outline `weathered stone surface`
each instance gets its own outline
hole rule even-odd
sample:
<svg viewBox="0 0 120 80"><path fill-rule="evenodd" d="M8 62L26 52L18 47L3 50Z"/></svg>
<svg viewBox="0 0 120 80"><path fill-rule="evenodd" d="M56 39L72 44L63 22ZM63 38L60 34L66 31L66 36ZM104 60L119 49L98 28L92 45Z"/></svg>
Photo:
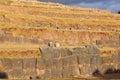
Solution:
<svg viewBox="0 0 120 80"><path fill-rule="evenodd" d="M22 60L23 59L12 59L12 65L14 69L19 69L17 68L22 69L22 63L23 65Z"/></svg>
<svg viewBox="0 0 120 80"><path fill-rule="evenodd" d="M55 43L55 47L60 47L60 43Z"/></svg>
<svg viewBox="0 0 120 80"><path fill-rule="evenodd" d="M44 59L45 67L46 68L48 69L52 67L53 63L52 65L53 62L52 59Z"/></svg>
<svg viewBox="0 0 120 80"><path fill-rule="evenodd" d="M113 62L115 63L119 63L120 61L120 54L116 54L118 55L114 55L113 58Z"/></svg>
<svg viewBox="0 0 120 80"><path fill-rule="evenodd" d="M53 59L52 63L53 61L52 66L52 67L56 68L60 68L58 69L62 68L63 63L62 65L62 59Z"/></svg>
<svg viewBox="0 0 120 80"><path fill-rule="evenodd" d="M24 37L25 36L20 35L22 36L17 36L15 39L16 42L19 43L24 43L25 42Z"/></svg>
<svg viewBox="0 0 120 80"><path fill-rule="evenodd" d="M100 52L98 48L94 46L87 46L87 47L89 54L99 54Z"/></svg>
<svg viewBox="0 0 120 80"><path fill-rule="evenodd" d="M96 40L96 45L102 45L102 40Z"/></svg>
<svg viewBox="0 0 120 80"><path fill-rule="evenodd" d="M39 42L38 37L38 35L33 35L32 38L32 43L38 43Z"/></svg>
<svg viewBox="0 0 120 80"><path fill-rule="evenodd" d="M86 46L84 46L86 47L82 49L82 53L85 54L99 54L101 52L99 50L96 46L88 45Z"/></svg>
<svg viewBox="0 0 120 80"><path fill-rule="evenodd" d="M72 55L72 52L68 49L61 49L61 57L64 57Z"/></svg>
<svg viewBox="0 0 120 80"><path fill-rule="evenodd" d="M53 45L54 47L53 42L49 42L48 45L49 47L53 47Z"/></svg>
<svg viewBox="0 0 120 80"><path fill-rule="evenodd" d="M70 64L70 57L67 57L63 58L62 62L63 64L63 66L69 66Z"/></svg>
<svg viewBox="0 0 120 80"><path fill-rule="evenodd" d="M40 48L41 54L42 52L42 57L45 59L51 59L52 57L53 49L49 47L43 47L45 48Z"/></svg>
<svg viewBox="0 0 120 80"><path fill-rule="evenodd" d="M45 65L44 60L43 58L37 58L37 68L41 70L41 69L45 69Z"/></svg>
<svg viewBox="0 0 120 80"><path fill-rule="evenodd" d="M1 59L2 64L6 70L8 70L12 69L13 65L12 67L12 60L7 58L3 58L5 59Z"/></svg>
<svg viewBox="0 0 120 80"><path fill-rule="evenodd" d="M35 58L26 58L24 59L23 60L23 68L25 69L29 69L30 68L35 69L36 65L36 61L37 62Z"/></svg>
<svg viewBox="0 0 120 80"><path fill-rule="evenodd" d="M24 76L22 68L14 69L14 67L10 73L12 79L13 78L19 78L17 79L21 78L24 78Z"/></svg>
<svg viewBox="0 0 120 80"><path fill-rule="evenodd" d="M77 47L79 48L74 48L72 54L73 52L73 56L75 54L76 55L77 54L81 54L82 52L82 48L81 48Z"/></svg>
<svg viewBox="0 0 120 80"><path fill-rule="evenodd" d="M50 69L46 69L45 71L45 75L44 73L43 78L51 78L52 77L51 74L51 70Z"/></svg>
<svg viewBox="0 0 120 80"><path fill-rule="evenodd" d="M62 69L56 68L52 68L51 75L52 73L52 78L62 78Z"/></svg>
<svg viewBox="0 0 120 80"><path fill-rule="evenodd" d="M84 55L83 59L84 57L84 64L90 64L90 56L88 55Z"/></svg>
<svg viewBox="0 0 120 80"><path fill-rule="evenodd" d="M30 68L26 69L23 69L23 74L25 78L29 79L29 77L33 77L37 75L36 69L34 68Z"/></svg>
<svg viewBox="0 0 120 80"><path fill-rule="evenodd" d="M63 74L63 78L67 78L70 77L70 67L63 67L62 74Z"/></svg>
<svg viewBox="0 0 120 80"><path fill-rule="evenodd" d="M92 64L96 65L94 64L99 65L97 64L102 64L102 60L101 57L97 56L91 56L91 64Z"/></svg>
<svg viewBox="0 0 120 80"><path fill-rule="evenodd" d="M83 66L81 67L80 68L80 73L81 75L85 75L86 70L84 66Z"/></svg>
<svg viewBox="0 0 120 80"><path fill-rule="evenodd" d="M70 65L73 65L78 64L78 59L77 55L73 55L71 56L70 57Z"/></svg>
<svg viewBox="0 0 120 80"><path fill-rule="evenodd" d="M53 49L52 58L60 58L61 57L60 50L60 49L55 48Z"/></svg>
<svg viewBox="0 0 120 80"><path fill-rule="evenodd" d="M78 55L78 63L80 64L84 64L84 58L85 60L84 55Z"/></svg>
<svg viewBox="0 0 120 80"><path fill-rule="evenodd" d="M67 50L66 49L62 49L60 50L61 54L61 57L66 57L67 55Z"/></svg>
<svg viewBox="0 0 120 80"><path fill-rule="evenodd" d="M38 77L43 78L45 74L45 69L39 69L37 68L36 72L37 76L40 76Z"/></svg>
<svg viewBox="0 0 120 80"><path fill-rule="evenodd" d="M72 65L74 66L70 66L70 75L73 76L79 76L80 74L79 68L78 65Z"/></svg>

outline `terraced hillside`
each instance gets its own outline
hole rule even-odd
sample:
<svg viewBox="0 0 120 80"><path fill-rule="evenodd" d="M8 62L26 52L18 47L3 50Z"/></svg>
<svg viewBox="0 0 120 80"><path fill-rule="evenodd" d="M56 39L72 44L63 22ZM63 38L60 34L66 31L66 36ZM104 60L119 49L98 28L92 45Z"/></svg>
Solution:
<svg viewBox="0 0 120 80"><path fill-rule="evenodd" d="M113 14L106 10L101 10L89 8L83 8L70 6L66 6L61 4L48 2L28 2L12 0L1 0L0 3L0 44L3 45L12 45L9 47L12 47L17 44L17 46L20 45L20 46L25 44L26 46L24 47L35 44L37 50L39 46L44 46L48 44L49 42L58 43L63 47L64 46L69 46L67 47L74 46L94 45L96 45L101 48L104 47L110 47L115 48L115 49L120 47L120 15L116 14ZM30 49L26 48L25 47L26 51Z"/></svg>
<svg viewBox="0 0 120 80"><path fill-rule="evenodd" d="M101 10L89 8L83 8L72 6L68 6L56 3L46 2L39 2L35 0L0 0L0 72L2 66L8 74L10 79L17 78L27 79L31 78L31 76L39 78L39 77L44 78L56 78L76 77L76 75L87 77L84 75L91 76L95 69L100 69L103 75L108 68L108 74L112 68L112 73L117 73L119 79L120 54L119 56L120 50L120 14L113 14L106 10ZM47 47L51 45L53 47ZM52 66L52 60L54 64ZM109 76L105 76L109 78ZM96 76L96 71L95 74ZM112 77L115 75L111 76Z"/></svg>

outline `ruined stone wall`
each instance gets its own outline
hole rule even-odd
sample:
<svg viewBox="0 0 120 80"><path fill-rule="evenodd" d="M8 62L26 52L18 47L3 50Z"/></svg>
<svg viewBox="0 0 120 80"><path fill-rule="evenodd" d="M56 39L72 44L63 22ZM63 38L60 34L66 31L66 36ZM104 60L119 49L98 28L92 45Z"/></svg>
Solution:
<svg viewBox="0 0 120 80"><path fill-rule="evenodd" d="M10 79L11 78L23 78L28 79L31 77L36 78L34 77L47 78L65 78L78 77L82 75L85 76L92 76L96 70L99 70L101 74L103 74L109 69L120 69L120 50L117 51L117 54L111 57L100 57L100 50L93 46L86 46L83 48L74 48L73 50L65 48L54 48L50 47L40 48L40 50L42 53L42 54L41 58L34 58L14 59L8 59L6 58L0 59L0 63L4 68L5 72L7 72Z"/></svg>
<svg viewBox="0 0 120 80"><path fill-rule="evenodd" d="M10 42L15 43L26 43L41 44L46 44L50 42L57 42L64 46L69 45L75 46L88 44L92 45L90 44L96 44L97 46L112 47L119 47L120 45L120 34L116 32L111 33L105 32L86 32L88 31L84 32L74 31L70 30L72 31L68 31L50 30L51 31L47 30L43 30L45 29L41 30L35 31L33 29L29 30L19 30L24 32L21 32L21 34L15 36L14 33L15 32L0 30L0 43ZM34 34L31 33L36 33L36 35ZM31 31L32 30L34 31Z"/></svg>
<svg viewBox="0 0 120 80"><path fill-rule="evenodd" d="M31 36L31 38L26 37L22 35L17 36L13 36L13 33L8 31L0 30L0 43L7 43L5 42L10 43L21 43L19 44L24 43L28 43L39 44L40 42L38 38L39 37L35 35Z"/></svg>

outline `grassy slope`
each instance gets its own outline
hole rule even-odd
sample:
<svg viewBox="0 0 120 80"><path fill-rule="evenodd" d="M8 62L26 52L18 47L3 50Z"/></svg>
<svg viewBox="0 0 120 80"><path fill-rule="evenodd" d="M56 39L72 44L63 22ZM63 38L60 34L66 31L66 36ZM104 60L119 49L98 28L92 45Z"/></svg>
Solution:
<svg viewBox="0 0 120 80"><path fill-rule="evenodd" d="M60 34L64 34L64 38L66 35L66 37L70 35L70 33L77 34L77 32L89 32L93 34L94 33L104 33L108 34L113 33L115 32L110 30L120 30L120 15L116 14L111 14L109 11L105 10L100 10L87 8L83 8L67 6L61 4L42 2L19 2L7 0L6 1L2 0L0 2L0 29L2 29L8 31L12 31L14 35L15 36L19 35L30 36L36 34L40 35L41 38L42 36L42 29L44 32L44 30L50 33L51 31ZM31 57L40 55L37 53L39 52L34 52L33 50L40 51L38 50L39 46L38 45L34 45L34 46L29 44L23 45L19 44L15 45L14 46L10 44L10 46L6 46L6 44L0 44L1 45L0 49L1 53L0 51L2 57L15 57L19 52L19 57ZM75 31L65 30L61 29L57 30L53 28L49 28L51 27L70 28L70 27L77 28L75 27L83 29L81 30L73 30ZM97 31L100 29L105 29L103 28L112 29L105 32L103 31ZM31 53L27 50L32 50L31 52ZM20 53L22 53L27 53L24 55ZM102 48L103 52L105 51ZM88 30L88 28L90 29L92 30ZM29 33L26 32L29 31ZM32 54L32 55L29 54L33 53ZM61 38L60 40L62 40ZM81 37L80 38L81 40ZM12 54L13 53L15 54Z"/></svg>

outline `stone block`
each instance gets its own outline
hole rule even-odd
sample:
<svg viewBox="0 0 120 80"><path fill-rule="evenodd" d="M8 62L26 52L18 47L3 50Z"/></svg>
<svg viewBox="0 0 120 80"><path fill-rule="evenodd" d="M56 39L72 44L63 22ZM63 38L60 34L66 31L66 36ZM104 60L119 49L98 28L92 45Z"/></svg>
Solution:
<svg viewBox="0 0 120 80"><path fill-rule="evenodd" d="M84 60L84 64L90 64L90 56L89 55L85 55L83 56Z"/></svg>
<svg viewBox="0 0 120 80"><path fill-rule="evenodd" d="M52 78L62 78L62 69L56 68L52 68L51 72L52 76Z"/></svg>
<svg viewBox="0 0 120 80"><path fill-rule="evenodd" d="M67 49L61 49L61 57L64 57L72 55L72 51L70 51L70 50L66 48Z"/></svg>
<svg viewBox="0 0 120 80"><path fill-rule="evenodd" d="M24 36L20 35L22 36L17 36L15 39L16 42L19 43L24 43Z"/></svg>
<svg viewBox="0 0 120 80"><path fill-rule="evenodd" d="M84 46L86 47L82 49L82 53L87 54L99 54L100 53L99 49L95 46L91 45L86 45L88 46Z"/></svg>
<svg viewBox="0 0 120 80"><path fill-rule="evenodd" d="M45 59L51 59L52 58L53 48L47 47L43 47L45 48L40 48L41 54L42 52L42 57Z"/></svg>
<svg viewBox="0 0 120 80"><path fill-rule="evenodd" d="M89 52L87 48L83 48L81 51L81 54L88 54Z"/></svg>
<svg viewBox="0 0 120 80"><path fill-rule="evenodd" d="M38 37L37 35L33 35L32 38L32 43L38 43L39 42Z"/></svg>
<svg viewBox="0 0 120 80"><path fill-rule="evenodd" d="M99 54L100 53L99 49L95 46L90 46L86 49L88 49L89 54Z"/></svg>
<svg viewBox="0 0 120 80"><path fill-rule="evenodd" d="M58 69L62 68L63 63L62 65L62 59L53 59L52 63L53 61L52 66L52 67L56 68L60 68Z"/></svg>
<svg viewBox="0 0 120 80"><path fill-rule="evenodd" d="M96 62L97 58L95 56L91 56L91 60L90 58L91 62L91 64L96 64Z"/></svg>
<svg viewBox="0 0 120 80"><path fill-rule="evenodd" d="M51 78L51 69L47 69L46 68L45 73L43 76L43 78Z"/></svg>
<svg viewBox="0 0 120 80"><path fill-rule="evenodd" d="M14 78L18 79L21 78L19 79L25 78L22 76L24 76L22 68L17 68L19 69L12 69L12 70L9 75L12 77L10 78Z"/></svg>
<svg viewBox="0 0 120 80"><path fill-rule="evenodd" d="M88 76L92 73L90 73L91 71L90 64L84 64L80 69L81 76L82 75Z"/></svg>
<svg viewBox="0 0 120 80"><path fill-rule="evenodd" d="M48 69L52 67L53 63L52 65L53 62L52 59L44 59L45 67L46 68Z"/></svg>
<svg viewBox="0 0 120 80"><path fill-rule="evenodd" d="M24 69L33 68L33 70L36 66L37 61L36 58L26 58L24 59L23 60L23 67Z"/></svg>
<svg viewBox="0 0 120 80"><path fill-rule="evenodd" d="M74 77L75 76L79 76L80 74L80 73L78 65L72 65L74 66L70 66L70 75Z"/></svg>
<svg viewBox="0 0 120 80"><path fill-rule="evenodd" d="M74 55L78 54L81 54L82 52L82 48L77 47L79 48L74 48L73 51L73 55L76 54Z"/></svg>
<svg viewBox="0 0 120 80"><path fill-rule="evenodd" d="M78 63L80 64L84 64L84 59L85 61L84 55L78 55Z"/></svg>
<svg viewBox="0 0 120 80"><path fill-rule="evenodd" d="M60 47L60 43L55 43L55 47Z"/></svg>
<svg viewBox="0 0 120 80"><path fill-rule="evenodd" d="M102 45L102 40L96 40L96 45Z"/></svg>
<svg viewBox="0 0 120 80"><path fill-rule="evenodd" d="M70 56L72 55L72 51L70 49L66 49L67 51L67 55Z"/></svg>
<svg viewBox="0 0 120 80"><path fill-rule="evenodd" d="M67 50L65 49L60 49L61 55L61 57L66 57L67 55Z"/></svg>
<svg viewBox="0 0 120 80"><path fill-rule="evenodd" d="M113 62L115 63L119 63L120 61L120 54L116 54L118 55L114 55L113 58Z"/></svg>
<svg viewBox="0 0 120 80"><path fill-rule="evenodd" d="M70 78L70 67L63 67L62 74L63 74L63 78Z"/></svg>
<svg viewBox="0 0 120 80"><path fill-rule="evenodd" d="M22 59L11 59L12 61L12 65L15 70L17 68L22 69Z"/></svg>
<svg viewBox="0 0 120 80"><path fill-rule="evenodd" d="M9 70L12 69L13 65L12 67L12 60L7 58L3 58L5 59L1 59L1 62L5 70Z"/></svg>
<svg viewBox="0 0 120 80"><path fill-rule="evenodd" d="M49 47L53 47L53 42L49 42L48 45Z"/></svg>
<svg viewBox="0 0 120 80"><path fill-rule="evenodd" d="M36 71L38 77L39 76L41 78L43 78L45 74L45 69L38 69L38 67Z"/></svg>
<svg viewBox="0 0 120 80"><path fill-rule="evenodd" d="M69 66L70 64L70 57L64 57L62 60L63 66Z"/></svg>
<svg viewBox="0 0 120 80"><path fill-rule="evenodd" d="M37 58L37 68L40 69L45 69L45 63L43 58Z"/></svg>
<svg viewBox="0 0 120 80"><path fill-rule="evenodd" d="M35 68L30 68L26 69L23 69L23 74L25 79L29 79L30 77L34 77L38 74L37 73Z"/></svg>
<svg viewBox="0 0 120 80"><path fill-rule="evenodd" d="M83 66L79 68L80 72L81 75L85 75L86 71L85 73L86 70L84 66Z"/></svg>
<svg viewBox="0 0 120 80"><path fill-rule="evenodd" d="M101 65L102 63L102 57L98 56L96 56L97 58L97 65Z"/></svg>
<svg viewBox="0 0 120 80"><path fill-rule="evenodd" d="M55 48L53 49L52 58L60 58L61 57L60 50L61 49Z"/></svg>
<svg viewBox="0 0 120 80"><path fill-rule="evenodd" d="M78 64L78 59L77 55L73 55L71 56L70 57L70 65L73 65Z"/></svg>

